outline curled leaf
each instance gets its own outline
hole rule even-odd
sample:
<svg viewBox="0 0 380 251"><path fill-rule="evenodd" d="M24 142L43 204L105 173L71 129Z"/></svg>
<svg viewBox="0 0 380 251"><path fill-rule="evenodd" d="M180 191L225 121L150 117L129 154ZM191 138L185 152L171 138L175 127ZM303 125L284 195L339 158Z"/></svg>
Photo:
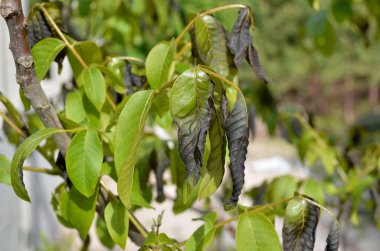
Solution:
<svg viewBox="0 0 380 251"><path fill-rule="evenodd" d="M251 24L250 16L249 15L250 11L247 7L243 9L241 9L232 29L231 35L230 39L228 43L228 47L234 55L233 60L236 67L239 67L242 62L245 58L247 54L248 49L252 42L251 36L249 31Z"/></svg>
<svg viewBox="0 0 380 251"><path fill-rule="evenodd" d="M300 250L301 251L312 251L314 247L316 229L319 219L319 207L309 203L305 200L301 198L295 198L288 203L284 219L284 223L282 232L283 238L283 250L286 251Z"/></svg>
<svg viewBox="0 0 380 251"><path fill-rule="evenodd" d="M217 190L221 183L223 178L224 173L224 169L226 150L226 138L222 120L221 115L221 111L222 87L220 84L216 84L214 94L214 102L215 112L213 115L208 135L210 142L210 154L208 158L206 167L202 177L198 196L198 200L209 196Z"/></svg>
<svg viewBox="0 0 380 251"><path fill-rule="evenodd" d="M248 49L247 60L248 62L251 66L255 73L259 78L260 79L266 83L270 83L271 82L267 77L260 63L258 53L254 46L252 44Z"/></svg>
<svg viewBox="0 0 380 251"><path fill-rule="evenodd" d="M335 221L333 221L328 235L326 241L327 245L326 246L325 251L337 251L339 247L339 241L340 235L339 226L337 222Z"/></svg>
<svg viewBox="0 0 380 251"><path fill-rule="evenodd" d="M250 9L244 7L239 13L239 15L233 26L230 39L228 45L228 47L233 55L233 61L236 67L239 67L242 61L246 58L248 62L251 66L254 71L259 78L266 83L271 82L267 77L264 71L261 66L258 55L257 51L253 45L252 38L249 30L252 24L250 17Z"/></svg>
<svg viewBox="0 0 380 251"><path fill-rule="evenodd" d="M226 133L228 144L230 160L230 168L233 181L233 189L231 198L225 202L225 207L227 210L231 208L236 206L244 183L244 172L245 168L244 163L246 159L247 149L249 141L248 140L249 133L248 120L247 108L242 94L239 94L236 101L234 107L230 113L227 107L230 101L226 95L223 95L222 102L222 113L224 122L224 126Z"/></svg>
<svg viewBox="0 0 380 251"><path fill-rule="evenodd" d="M170 111L173 118L178 127L179 148L181 157L185 164L188 180L191 185L195 185L199 179L202 165L202 159L205 143L207 130L209 129L213 111L213 101L212 97L213 91L213 85L207 74L202 71L197 67L193 67L180 75L175 82L170 93Z"/></svg>

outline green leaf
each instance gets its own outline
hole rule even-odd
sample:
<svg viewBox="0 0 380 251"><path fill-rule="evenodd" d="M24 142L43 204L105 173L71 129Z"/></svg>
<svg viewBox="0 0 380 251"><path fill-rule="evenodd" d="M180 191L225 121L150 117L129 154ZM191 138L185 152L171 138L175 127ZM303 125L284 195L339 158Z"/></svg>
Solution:
<svg viewBox="0 0 380 251"><path fill-rule="evenodd" d="M11 161L5 156L1 154L0 155L0 183L6 184L7 185L11 185L11 173L10 175L11 169Z"/></svg>
<svg viewBox="0 0 380 251"><path fill-rule="evenodd" d="M193 67L182 74L178 77L173 86L170 93L170 112L178 128L179 149L181 157L185 164L187 173L187 177L190 185L194 186L199 179L203 162L202 157L206 139L206 133L209 128L212 116L213 108L213 85L207 74L202 71L197 67Z"/></svg>
<svg viewBox="0 0 380 251"><path fill-rule="evenodd" d="M98 217L96 224L96 232L99 239L102 244L106 247L110 249L112 249L114 245L114 242L111 237L108 231L106 223L104 219L100 217Z"/></svg>
<svg viewBox="0 0 380 251"><path fill-rule="evenodd" d="M81 131L76 134L70 143L66 155L66 163L67 173L70 179L79 192L87 197L89 197L94 193L99 177L100 170L102 165L103 157L103 152L102 145L95 130L84 130L86 131Z"/></svg>
<svg viewBox="0 0 380 251"><path fill-rule="evenodd" d="M174 42L169 43L167 42L162 42L153 47L149 53L146 60L146 74L150 85L153 89L157 89L169 80L170 73L172 69L171 65L172 65L174 58L176 47Z"/></svg>
<svg viewBox="0 0 380 251"><path fill-rule="evenodd" d="M26 201L31 202L23 181L23 164L25 160L40 143L45 139L58 131L58 129L50 128L45 128L47 129L42 129L33 134L29 137L23 141L23 143L19 146L14 155L12 160L11 167L11 178L12 186L16 194L22 199Z"/></svg>
<svg viewBox="0 0 380 251"><path fill-rule="evenodd" d="M61 183L55 190L52 195L51 204L59 222L63 225L68 228L73 228L73 227L68 221L67 207L69 196L68 192L66 190L66 185L65 183Z"/></svg>
<svg viewBox="0 0 380 251"><path fill-rule="evenodd" d="M96 203L98 196L98 188L92 196L88 198L83 195L73 186L70 190L67 203L67 218L70 224L76 228L79 232L83 240L87 237L88 233L95 215L95 211Z"/></svg>
<svg viewBox="0 0 380 251"><path fill-rule="evenodd" d="M91 41L85 41L81 42L76 42L74 45L75 50L76 50L83 60L85 64L89 65L92 64L97 64L101 65L103 61L103 58L102 53L100 49L96 44L95 42ZM74 77L78 84L84 83L81 79L81 75L84 69L84 66L79 62L77 58L71 51L72 50L68 50L67 53L68 58L72 69L74 74Z"/></svg>
<svg viewBox="0 0 380 251"><path fill-rule="evenodd" d="M221 109L220 109L222 94L222 89L221 85L216 85L214 93L214 100L215 112L211 121L211 125L209 130L210 148L210 154L208 158L207 163L204 174L202 175L200 187L198 197L198 199L206 198L212 194L217 190L221 183L223 178L224 172L225 159L226 151L226 140L225 133L221 116Z"/></svg>
<svg viewBox="0 0 380 251"><path fill-rule="evenodd" d="M54 38L47 38L38 42L32 49L32 54L34 59L34 63L37 79L42 80L45 76L50 67L51 64L58 54L62 51L65 46L65 44L62 40Z"/></svg>
<svg viewBox="0 0 380 251"><path fill-rule="evenodd" d="M284 223L282 232L283 240L283 251L289 251L298 250L311 251L314 249L315 235L316 229L319 219L319 207L309 203L305 200L301 198L295 198L288 203L285 214L284 219Z"/></svg>
<svg viewBox="0 0 380 251"><path fill-rule="evenodd" d="M312 16L309 19L307 23L307 30L309 34L314 40L314 45L320 52L326 56L332 55L336 48L337 42L337 36L334 28L328 18L328 14L326 10L322 10L317 12Z"/></svg>
<svg viewBox="0 0 380 251"><path fill-rule="evenodd" d="M134 167L136 160L136 154L137 148L141 140L145 123L147 118L148 112L151 106L154 94L154 90L149 90L145 91L139 91L132 95L123 109L118 119L116 127L115 158L114 156L116 171L118 178L118 192L121 200L127 209L131 206L131 194L132 192Z"/></svg>
<svg viewBox="0 0 380 251"><path fill-rule="evenodd" d="M212 226L215 222L216 218L216 214L215 213L211 213L207 215L205 219L206 223L198 228L186 242L184 247L184 251L198 251L205 250L208 245L210 244L213 239L214 238L216 229Z"/></svg>
<svg viewBox="0 0 380 251"><path fill-rule="evenodd" d="M204 224L195 231L190 238L186 242L184 247L184 251L198 251L205 250L206 248L211 242L214 237L215 233L216 230L210 226L206 224Z"/></svg>
<svg viewBox="0 0 380 251"><path fill-rule="evenodd" d="M278 250L281 251L281 245L279 239L272 223L265 215L259 213L250 216L246 214L241 215L237 224L236 235L236 250L241 251L264 251L269 250L274 251Z"/></svg>
<svg viewBox="0 0 380 251"><path fill-rule="evenodd" d="M129 222L127 209L125 207L122 202L112 201L105 207L104 215L107 226L108 231L113 241L118 244L121 248L125 249L126 245L128 232Z"/></svg>
<svg viewBox="0 0 380 251"><path fill-rule="evenodd" d="M126 92L126 88L121 78L112 70L104 66L98 65L95 66L105 75L107 84L108 84L113 87L115 91L121 94L125 94Z"/></svg>
<svg viewBox="0 0 380 251"><path fill-rule="evenodd" d="M65 107L65 112L66 118L67 118L77 123L83 123L86 118L86 112L83 106L82 97L83 93L79 91L75 91L67 94L66 98Z"/></svg>
<svg viewBox="0 0 380 251"><path fill-rule="evenodd" d="M249 133L248 116L246 104L243 96L240 92L231 112L229 112L228 105L231 101L226 95L223 95L222 100L222 118L224 122L224 126L226 133L228 144L231 174L233 181L233 189L231 197L224 203L225 210L228 210L236 206L244 183L244 174L245 166L244 164L246 159L247 149L249 141L248 139Z"/></svg>
<svg viewBox="0 0 380 251"><path fill-rule="evenodd" d="M292 197L297 188L297 185L295 180L292 176L286 175L288 176L283 176L276 178L274 181L273 180L269 186L267 194L267 202L273 202ZM279 205L274 207L276 214L280 216L283 216L285 211L285 206L281 205Z"/></svg>
<svg viewBox="0 0 380 251"><path fill-rule="evenodd" d="M100 111L105 101L106 97L106 87L104 78L100 70L94 66L91 65L89 69L84 69L82 74L83 76L82 78L85 92L87 96L90 101L96 108L96 109Z"/></svg>
<svg viewBox="0 0 380 251"><path fill-rule="evenodd" d="M312 198L322 205L324 204L324 193L323 188L320 182L310 179L309 179L305 181L303 185L303 190L302 194L306 195Z"/></svg>
<svg viewBox="0 0 380 251"><path fill-rule="evenodd" d="M202 64L209 66L213 70L223 76L226 77L236 75L230 68L228 55L226 34L221 23L217 19L210 15L206 15L198 19L195 24L195 28L191 34L192 40L193 51L200 60Z"/></svg>

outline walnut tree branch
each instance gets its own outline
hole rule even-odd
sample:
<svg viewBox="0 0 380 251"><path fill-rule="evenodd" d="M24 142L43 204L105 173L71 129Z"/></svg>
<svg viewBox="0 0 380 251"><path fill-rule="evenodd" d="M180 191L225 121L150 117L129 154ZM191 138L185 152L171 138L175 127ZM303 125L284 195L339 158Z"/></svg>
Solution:
<svg viewBox="0 0 380 251"><path fill-rule="evenodd" d="M10 38L10 49L12 53L16 67L16 80L23 92L42 121L47 128L63 128L54 109L42 88L39 81L36 76L35 72L33 59L26 35L25 22L24 15L22 11L21 0L2 0L0 6L0 11L7 24ZM65 156L70 139L70 137L65 133L59 133L52 136L59 149L63 156Z"/></svg>

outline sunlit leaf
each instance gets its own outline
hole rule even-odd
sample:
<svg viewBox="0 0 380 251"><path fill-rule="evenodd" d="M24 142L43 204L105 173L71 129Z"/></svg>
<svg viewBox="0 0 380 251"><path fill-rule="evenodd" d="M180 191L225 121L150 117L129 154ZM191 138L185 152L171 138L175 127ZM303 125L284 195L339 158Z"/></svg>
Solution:
<svg viewBox="0 0 380 251"><path fill-rule="evenodd" d="M46 38L37 43L32 49L32 53L34 60L35 69L37 78L41 81L45 76L50 67L51 64L58 54L62 51L65 46L64 42L61 40L54 38Z"/></svg>
<svg viewBox="0 0 380 251"><path fill-rule="evenodd" d="M86 65L95 64L102 64L103 60L102 52L95 42L91 41L85 41L81 42L77 42L73 45L78 54L83 60L83 61ZM85 68L84 66L73 53L69 50L67 53L71 68L72 68L75 80L80 84L84 82L81 78L81 74Z"/></svg>
<svg viewBox="0 0 380 251"><path fill-rule="evenodd" d="M86 69L83 70L82 77L85 92L87 96L90 101L96 108L96 109L100 111L105 101L106 97L106 87L104 78L101 72L97 67L91 66L90 68Z"/></svg>
<svg viewBox="0 0 380 251"><path fill-rule="evenodd" d="M139 91L132 95L123 109L118 119L116 130L115 157L115 165L118 178L118 190L120 198L127 209L131 206L131 195L132 191L134 166L136 161L136 153L137 147L140 142L148 112L151 106L154 93L151 89L147 91Z"/></svg>
<svg viewBox="0 0 380 251"><path fill-rule="evenodd" d="M201 63L206 65L216 72L226 77L231 76L235 74L234 70L230 68L228 55L226 34L222 25L217 19L212 16L207 15L198 19L191 33L192 39L192 46L193 54L200 59Z"/></svg>
<svg viewBox="0 0 380 251"><path fill-rule="evenodd" d="M266 250L277 251L275 250L281 251L281 245L278 237L274 227L272 223L265 215L260 213L256 214L250 215L245 214L241 215L238 222L236 232L236 251L262 251Z"/></svg>
<svg viewBox="0 0 380 251"><path fill-rule="evenodd" d="M172 63L173 63L176 48L175 43L161 42L154 47L149 53L146 60L146 73L150 86L154 89L158 89L162 85L168 81Z"/></svg>
<svg viewBox="0 0 380 251"><path fill-rule="evenodd" d="M103 157L103 152L102 145L95 130L85 130L77 133L71 141L66 154L66 166L68 175L72 182L79 192L88 197L94 193L99 177L100 170L102 165Z"/></svg>
<svg viewBox="0 0 380 251"><path fill-rule="evenodd" d="M198 67L193 67L182 74L178 77L173 86L170 93L170 112L178 128L179 148L181 157L184 162L186 167L189 184L195 185L199 179L203 160L202 159L205 143L207 131L210 125L213 111L213 103L212 99L213 91L213 85L206 73L202 72Z"/></svg>
<svg viewBox="0 0 380 251"><path fill-rule="evenodd" d="M316 229L319 219L319 207L309 203L305 200L301 198L295 198L288 203L286 210L284 219L284 223L282 232L283 240L283 250L286 251L302 250L305 251L312 251L314 247Z"/></svg>
<svg viewBox="0 0 380 251"><path fill-rule="evenodd" d="M113 241L118 244L121 248L125 249L126 245L128 232L129 222L127 210L124 205L120 202L112 201L105 207L104 215L107 226L108 231Z"/></svg>
<svg viewBox="0 0 380 251"><path fill-rule="evenodd" d="M11 167L11 178L12 186L16 194L22 199L26 201L30 202L29 196L24 184L23 179L23 169L22 171L24 161L41 142L48 137L57 132L58 129L50 128L45 128L47 129L42 129L32 135L23 141L23 143L19 146L14 155L12 160Z"/></svg>

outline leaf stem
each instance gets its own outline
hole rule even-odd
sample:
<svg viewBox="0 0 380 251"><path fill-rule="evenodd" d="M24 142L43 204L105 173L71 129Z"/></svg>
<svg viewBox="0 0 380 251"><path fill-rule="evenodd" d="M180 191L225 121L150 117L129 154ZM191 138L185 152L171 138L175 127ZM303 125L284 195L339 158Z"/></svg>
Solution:
<svg viewBox="0 0 380 251"><path fill-rule="evenodd" d="M339 223L335 216L330 210L316 202L305 197L300 195L296 196L308 202L309 203L314 205L318 207L324 211L331 216L334 221L335 221L338 226L339 226Z"/></svg>
<svg viewBox="0 0 380 251"><path fill-rule="evenodd" d="M79 54L71 43L67 40L65 36L54 21L51 17L48 12L44 7L45 6L41 6L40 8L43 12L46 17L58 34L61 39L63 40L66 45L78 60L83 67L87 69L88 67L88 65L87 65Z"/></svg>
<svg viewBox="0 0 380 251"><path fill-rule="evenodd" d="M198 66L201 70L214 77L219 79L220 80L233 88L238 91L238 93L242 94L242 93L239 87L231 81L217 73L211 70L205 66L201 65L198 65Z"/></svg>
<svg viewBox="0 0 380 251"><path fill-rule="evenodd" d="M136 57L124 56L120 56L116 57L112 57L112 59L116 59L125 60L125 61L137 63L142 64L144 65L145 63L146 62L142 59Z"/></svg>
<svg viewBox="0 0 380 251"><path fill-rule="evenodd" d="M155 92L155 94L159 94L165 90L166 89L172 86L175 81L178 77L174 77L174 78L170 80L170 81L163 85L158 89Z"/></svg>
<svg viewBox="0 0 380 251"><path fill-rule="evenodd" d="M248 6L241 4L231 4L229 5L225 5L221 6L211 9L208 10L199 14L190 21L182 31L179 36L175 39L175 42L178 46L178 44L185 35L191 28L198 19L204 16L218 12L224 10L236 8L249 8ZM253 17L251 13L250 16L253 25Z"/></svg>
<svg viewBox="0 0 380 251"><path fill-rule="evenodd" d="M7 115L0 111L0 116L3 117L4 121L16 131L20 136L25 137L26 137L26 134L14 123L13 122Z"/></svg>
<svg viewBox="0 0 380 251"><path fill-rule="evenodd" d="M148 234L144 228L142 226L139 221L138 221L130 210L127 210L128 216L130 221L134 224L137 229L141 234L144 238L147 238Z"/></svg>
<svg viewBox="0 0 380 251"><path fill-rule="evenodd" d="M270 207L276 206L287 202L295 198L294 196L289 198L274 202L258 207L256 207L250 210L248 209L244 212L239 214L239 215L232 217L226 220L220 222L214 225L213 227L216 229L225 225L238 219L244 214L251 214L259 212L264 210Z"/></svg>
<svg viewBox="0 0 380 251"><path fill-rule="evenodd" d="M44 168L34 167L28 167L24 166L23 169L24 171L28 171L38 173L43 173L51 175L60 175L60 172L57 170L52 170Z"/></svg>

